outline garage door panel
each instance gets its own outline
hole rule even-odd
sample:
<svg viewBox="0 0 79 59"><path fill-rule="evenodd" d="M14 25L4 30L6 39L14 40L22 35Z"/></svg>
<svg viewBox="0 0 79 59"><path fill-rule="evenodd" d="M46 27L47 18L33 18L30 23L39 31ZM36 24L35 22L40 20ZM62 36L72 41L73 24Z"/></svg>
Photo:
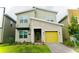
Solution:
<svg viewBox="0 0 79 59"><path fill-rule="evenodd" d="M45 33L45 38L46 42L51 43L57 43L58 41L58 32L54 31L56 32L52 31L48 31L46 32Z"/></svg>

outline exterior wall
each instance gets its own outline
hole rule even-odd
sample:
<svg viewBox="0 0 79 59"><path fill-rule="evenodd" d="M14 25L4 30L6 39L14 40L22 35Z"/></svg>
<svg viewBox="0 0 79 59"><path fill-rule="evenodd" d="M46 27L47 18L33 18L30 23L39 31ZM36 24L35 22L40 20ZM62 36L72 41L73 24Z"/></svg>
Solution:
<svg viewBox="0 0 79 59"><path fill-rule="evenodd" d="M29 26L30 19L28 19L28 23L24 23L23 25L23 23L21 24L19 19L21 15L22 16L28 16L30 18L31 17L35 17L34 11L30 11L28 12L22 13L17 15L17 19L16 28L22 28L25 27L23 28L28 28ZM19 36L19 31L20 30L16 29L16 30L15 34L16 32L15 37L15 41L18 42L30 42L30 34L29 36L30 30L26 30L28 33L28 38L24 39L20 39Z"/></svg>
<svg viewBox="0 0 79 59"><path fill-rule="evenodd" d="M42 21L36 20L31 19L30 27L31 29L31 41L33 44L34 40L34 29L38 29L38 28L42 29L42 42L45 42L45 31L57 31L58 33L58 38L59 42L63 42L62 37L62 27L58 25L47 23Z"/></svg>
<svg viewBox="0 0 79 59"><path fill-rule="evenodd" d="M28 34L27 38L23 39L20 39L19 36L19 30L16 29L15 41L18 42L31 42L30 37L30 30L24 30L28 32Z"/></svg>
<svg viewBox="0 0 79 59"><path fill-rule="evenodd" d="M79 22L79 9L70 9L69 8L68 13L69 18L68 21L70 25L70 20L72 16L77 16L78 20L78 24Z"/></svg>
<svg viewBox="0 0 79 59"><path fill-rule="evenodd" d="M30 39L34 37L33 30L33 26L32 28L30 21L31 23L30 18L30 17L41 18L39 19L44 19L48 18L48 15L50 17L51 15L51 19L55 21L56 23L56 13L54 13L46 11L36 9L31 11L30 11L17 14L17 19L16 28L29 28L30 26L30 31L29 29L28 34L30 32L31 35L30 36L29 34L27 39L20 39L19 36L19 31L20 30L16 29L15 40L17 42L25 42L23 41L30 42L34 42L34 39ZM29 23L23 23L25 24L22 23L21 25L19 17L20 18L22 16L28 16L29 17L28 22ZM33 25L36 26L37 29L37 26L36 25L38 22L36 24ZM62 42L62 38L60 41ZM43 26L41 27L40 25L41 29ZM43 38L42 41L44 41ZM60 38L62 37L61 35ZM45 31L44 29L43 31ZM60 29L59 31L61 31ZM40 24L41 23L39 23L39 24ZM46 24L47 24L47 23L46 22ZM38 26L39 28L39 25ZM48 25L48 27L49 27L49 26ZM27 30L26 29L26 31L27 31ZM43 32L42 33L43 35ZM61 34L61 33L60 32L60 34Z"/></svg>
<svg viewBox="0 0 79 59"><path fill-rule="evenodd" d="M28 23L21 24L20 21L19 17L20 18L22 16L34 17L35 17L34 11L30 11L28 12L22 13L17 15L17 20L16 27L29 27L29 20L28 18Z"/></svg>
<svg viewBox="0 0 79 59"><path fill-rule="evenodd" d="M68 40L69 38L69 34L67 30L68 22L68 17L66 18L62 21L60 23L65 25L62 27L63 37L64 40Z"/></svg>
<svg viewBox="0 0 79 59"><path fill-rule="evenodd" d="M0 28L0 43L2 43L2 28Z"/></svg>
<svg viewBox="0 0 79 59"><path fill-rule="evenodd" d="M36 18L43 19L47 20L45 19L51 18L51 21L52 20L56 22L56 13L54 12L55 13L42 10L36 9L31 11L30 11L18 14L17 15L17 20L16 27L29 27L29 20L28 18L28 23L21 24L20 21L19 17L20 18L22 16L35 17ZM49 20L50 20L50 19L49 19Z"/></svg>
<svg viewBox="0 0 79 59"><path fill-rule="evenodd" d="M46 11L42 10L36 9L36 18L47 20L49 21L50 20L54 20L52 21L56 22L56 13ZM49 19L50 18L52 19Z"/></svg>
<svg viewBox="0 0 79 59"><path fill-rule="evenodd" d="M6 16L4 16L3 29L3 42L5 42L5 44L8 40L10 38L14 39L15 37L15 24L17 24L13 21L12 20L12 19ZM11 23L12 21L12 25L11 27Z"/></svg>

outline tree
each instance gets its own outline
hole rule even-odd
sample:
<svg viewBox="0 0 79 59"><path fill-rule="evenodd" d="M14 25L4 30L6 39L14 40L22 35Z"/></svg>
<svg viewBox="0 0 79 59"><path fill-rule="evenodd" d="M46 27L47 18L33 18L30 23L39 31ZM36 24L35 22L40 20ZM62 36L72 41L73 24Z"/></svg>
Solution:
<svg viewBox="0 0 79 59"><path fill-rule="evenodd" d="M79 37L79 27L77 19L77 17L73 16L72 17L70 23L68 26L68 31L70 36L70 40L73 42L75 47L77 46L76 42L78 41Z"/></svg>
<svg viewBox="0 0 79 59"><path fill-rule="evenodd" d="M77 19L77 17L73 16L72 17L70 23L70 25L68 25L68 31L70 35L72 35L79 34L79 27Z"/></svg>

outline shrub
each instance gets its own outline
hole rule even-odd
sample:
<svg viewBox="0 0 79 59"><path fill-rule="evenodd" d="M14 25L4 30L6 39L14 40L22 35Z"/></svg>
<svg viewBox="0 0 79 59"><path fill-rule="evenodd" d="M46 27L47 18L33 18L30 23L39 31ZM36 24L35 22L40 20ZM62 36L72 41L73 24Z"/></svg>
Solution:
<svg viewBox="0 0 79 59"><path fill-rule="evenodd" d="M30 42L15 42L15 44L20 44L18 45L27 44L25 45L33 44Z"/></svg>
<svg viewBox="0 0 79 59"><path fill-rule="evenodd" d="M73 35L77 38L78 41L79 39L79 34L78 34Z"/></svg>
<svg viewBox="0 0 79 59"><path fill-rule="evenodd" d="M76 16L72 16L70 22L70 24L68 26L68 32L70 36L73 36L78 39L74 39L73 42L69 41L66 41L65 44L69 46L76 46L78 44L76 44L79 39L79 27L78 23L77 18ZM70 40L71 40L71 39L70 38Z"/></svg>
<svg viewBox="0 0 79 59"><path fill-rule="evenodd" d="M67 40L63 43L67 46L74 47L74 43L69 40Z"/></svg>
<svg viewBox="0 0 79 59"><path fill-rule="evenodd" d="M12 44L16 43L15 42L15 41L13 37L9 37L9 38L7 43Z"/></svg>

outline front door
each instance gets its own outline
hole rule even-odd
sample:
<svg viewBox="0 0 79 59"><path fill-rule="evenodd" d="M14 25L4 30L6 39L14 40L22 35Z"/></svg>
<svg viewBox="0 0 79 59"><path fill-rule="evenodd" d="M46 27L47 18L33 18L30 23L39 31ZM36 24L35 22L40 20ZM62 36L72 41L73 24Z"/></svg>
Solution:
<svg viewBox="0 0 79 59"><path fill-rule="evenodd" d="M34 29L34 36L35 42L41 42L41 29Z"/></svg>

